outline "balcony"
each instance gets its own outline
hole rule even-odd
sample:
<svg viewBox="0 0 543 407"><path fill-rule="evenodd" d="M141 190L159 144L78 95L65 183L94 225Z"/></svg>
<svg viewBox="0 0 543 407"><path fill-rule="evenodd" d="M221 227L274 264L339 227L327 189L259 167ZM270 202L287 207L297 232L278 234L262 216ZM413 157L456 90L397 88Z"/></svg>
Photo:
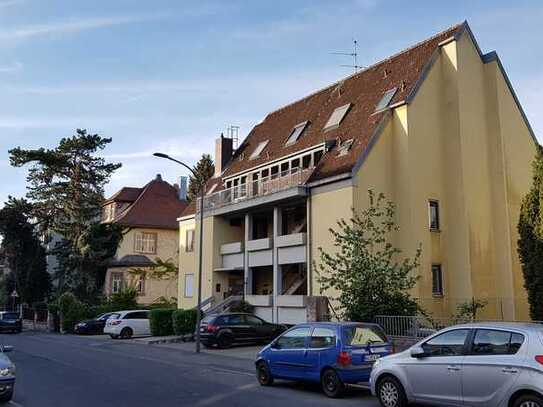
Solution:
<svg viewBox="0 0 543 407"><path fill-rule="evenodd" d="M236 186L213 193L204 198L204 212L211 213L214 215L218 215L240 211L253 207L286 199L306 196L306 192L303 186L311 174L314 168L307 168L276 174L259 180Z"/></svg>
<svg viewBox="0 0 543 407"><path fill-rule="evenodd" d="M248 260L249 267L269 266L273 264L272 247L272 238L264 238L263 239L251 240L247 242Z"/></svg>
<svg viewBox="0 0 543 407"><path fill-rule="evenodd" d="M244 259L243 246L241 242L230 243L221 245L220 249L220 253L222 257L222 268L214 271L229 270L243 270L244 266Z"/></svg>

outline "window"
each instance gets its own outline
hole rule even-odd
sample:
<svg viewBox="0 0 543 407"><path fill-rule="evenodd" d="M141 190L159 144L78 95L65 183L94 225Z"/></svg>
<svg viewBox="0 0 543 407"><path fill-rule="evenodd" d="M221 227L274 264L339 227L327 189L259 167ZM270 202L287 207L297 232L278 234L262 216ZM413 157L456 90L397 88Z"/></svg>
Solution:
<svg viewBox="0 0 543 407"><path fill-rule="evenodd" d="M337 155L340 157L346 155L349 151L354 141L354 139L349 139L342 142L341 142L337 149L338 153Z"/></svg>
<svg viewBox="0 0 543 407"><path fill-rule="evenodd" d="M112 288L111 290L112 294L118 293L122 290L123 274L118 272L114 272L113 274L112 272Z"/></svg>
<svg viewBox="0 0 543 407"><path fill-rule="evenodd" d="M310 339L310 343L309 348L326 348L330 347L335 346L336 342L336 334L335 330L328 328L315 328L312 334Z"/></svg>
<svg viewBox="0 0 543 407"><path fill-rule="evenodd" d="M265 140L267 141L260 142L252 153L249 158L251 160L257 159L265 148L269 142L269 140Z"/></svg>
<svg viewBox="0 0 543 407"><path fill-rule="evenodd" d="M288 138L284 146L288 146L294 144L299 138L308 124L308 122L306 121L295 126Z"/></svg>
<svg viewBox="0 0 543 407"><path fill-rule="evenodd" d="M148 319L148 312L146 311L138 311L136 312L132 312L125 315L123 319Z"/></svg>
<svg viewBox="0 0 543 407"><path fill-rule="evenodd" d="M263 325L263 321L259 318L251 315L246 315L245 318L247 324L254 326L259 326Z"/></svg>
<svg viewBox="0 0 543 407"><path fill-rule="evenodd" d="M145 286L144 281L145 283L144 277L143 275L139 275L137 278L135 289L139 295L144 295L144 288Z"/></svg>
<svg viewBox="0 0 543 407"><path fill-rule="evenodd" d="M157 233L139 232L135 236L135 252L152 254L156 254L156 249Z"/></svg>
<svg viewBox="0 0 543 407"><path fill-rule="evenodd" d="M186 231L185 248L185 252L193 252L194 250L194 237L195 233L194 229L189 229L187 230Z"/></svg>
<svg viewBox="0 0 543 407"><path fill-rule="evenodd" d="M2 315L2 320L18 320L20 317L18 313L14 312L7 312Z"/></svg>
<svg viewBox="0 0 543 407"><path fill-rule="evenodd" d="M520 334L505 331L481 329L478 329L475 335L471 352L472 355L504 355L517 353L524 341L524 336Z"/></svg>
<svg viewBox="0 0 543 407"><path fill-rule="evenodd" d="M464 347L469 331L468 329L459 329L446 332L433 338L422 345L422 347L428 356L458 356L463 354Z"/></svg>
<svg viewBox="0 0 543 407"><path fill-rule="evenodd" d="M386 336L379 327L375 326L349 326L343 328L343 335L345 344L353 346L365 346L369 344L387 343L388 341Z"/></svg>
<svg viewBox="0 0 543 407"><path fill-rule="evenodd" d="M333 113L331 115L324 127L323 130L326 131L334 129L338 127L352 105L350 103L345 105L344 105L335 109Z"/></svg>
<svg viewBox="0 0 543 407"><path fill-rule="evenodd" d="M323 156L323 151L321 150L314 152L314 160L313 160L315 167Z"/></svg>
<svg viewBox="0 0 543 407"><path fill-rule="evenodd" d="M287 332L276 341L276 346L280 349L301 349L305 348L306 339L309 335L310 331L310 327L305 327L301 328L295 328Z"/></svg>
<svg viewBox="0 0 543 407"><path fill-rule="evenodd" d="M303 156L302 161L302 168L305 169L310 167L311 165L311 156L310 154L308 155Z"/></svg>
<svg viewBox="0 0 543 407"><path fill-rule="evenodd" d="M432 266L432 294L438 296L442 296L443 294L443 281L442 268L440 264L435 264L433 265Z"/></svg>
<svg viewBox="0 0 543 407"><path fill-rule="evenodd" d="M439 231L440 229L439 208L439 202L436 200L430 200L429 203L429 226L431 231Z"/></svg>
<svg viewBox="0 0 543 407"><path fill-rule="evenodd" d="M194 274L185 274L185 283L184 288L185 286L184 296L188 298L193 297L194 283Z"/></svg>
<svg viewBox="0 0 543 407"><path fill-rule="evenodd" d="M376 111L380 111L386 109L389 105L390 103L397 91L397 90L396 86L395 88L389 90L385 92L385 93L379 102L376 107Z"/></svg>

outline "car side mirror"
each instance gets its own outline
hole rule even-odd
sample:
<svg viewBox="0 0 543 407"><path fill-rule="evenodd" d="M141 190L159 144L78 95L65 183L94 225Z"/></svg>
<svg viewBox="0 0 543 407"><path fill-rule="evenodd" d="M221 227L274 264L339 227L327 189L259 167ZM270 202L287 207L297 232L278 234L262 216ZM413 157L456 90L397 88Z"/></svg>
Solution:
<svg viewBox="0 0 543 407"><path fill-rule="evenodd" d="M426 356L426 352L424 350L421 346L415 346L410 349L410 353L411 357L416 358L422 358Z"/></svg>
<svg viewBox="0 0 543 407"><path fill-rule="evenodd" d="M13 351L13 346L9 345L2 345L1 350L4 354L5 353Z"/></svg>

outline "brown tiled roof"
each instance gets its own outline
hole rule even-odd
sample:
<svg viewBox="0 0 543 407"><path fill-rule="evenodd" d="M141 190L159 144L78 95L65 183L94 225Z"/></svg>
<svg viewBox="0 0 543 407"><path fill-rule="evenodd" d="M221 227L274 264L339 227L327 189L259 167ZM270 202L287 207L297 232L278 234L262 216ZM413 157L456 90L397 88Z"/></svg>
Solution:
<svg viewBox="0 0 543 407"><path fill-rule="evenodd" d="M124 187L116 193L106 201L106 203L114 201L119 202L134 202L138 198L142 191L142 188L130 187Z"/></svg>
<svg viewBox="0 0 543 407"><path fill-rule="evenodd" d="M440 43L461 33L467 23L463 23L454 26L424 41L313 94L270 113L263 122L254 127L232 158L223 174L223 178L255 167L324 142L354 140L352 147L346 155L339 157L335 148L325 154L314 171L309 181L314 181L332 176L350 172L370 145L370 141L387 112L375 113L376 107L386 91L396 87L398 89L389 105L404 101L416 88ZM349 103L351 107L338 128L324 132L323 128L332 113L335 109ZM296 125L306 121L310 122L297 142L288 146L284 144ZM258 159L248 159L260 142L270 140ZM194 207L188 206L183 215L194 214ZM220 182L220 179L212 179L210 183Z"/></svg>
<svg viewBox="0 0 543 407"><path fill-rule="evenodd" d="M140 189L140 193L134 201L128 207L115 217L114 222L127 227L140 227L170 229L178 229L178 224L177 219L182 213L188 202L179 200L177 190L170 184L158 177L150 182L144 187ZM107 201L120 201L119 198L112 199L126 189L124 188ZM138 188L131 188L132 191Z"/></svg>

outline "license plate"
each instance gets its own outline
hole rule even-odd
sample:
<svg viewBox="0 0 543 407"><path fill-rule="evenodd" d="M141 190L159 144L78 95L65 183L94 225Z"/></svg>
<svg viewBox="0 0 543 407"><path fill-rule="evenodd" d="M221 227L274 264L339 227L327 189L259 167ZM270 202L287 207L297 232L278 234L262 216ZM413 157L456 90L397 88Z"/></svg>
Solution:
<svg viewBox="0 0 543 407"><path fill-rule="evenodd" d="M369 354L368 356L367 354L365 360L368 361L375 361L381 357L381 355L377 354Z"/></svg>

